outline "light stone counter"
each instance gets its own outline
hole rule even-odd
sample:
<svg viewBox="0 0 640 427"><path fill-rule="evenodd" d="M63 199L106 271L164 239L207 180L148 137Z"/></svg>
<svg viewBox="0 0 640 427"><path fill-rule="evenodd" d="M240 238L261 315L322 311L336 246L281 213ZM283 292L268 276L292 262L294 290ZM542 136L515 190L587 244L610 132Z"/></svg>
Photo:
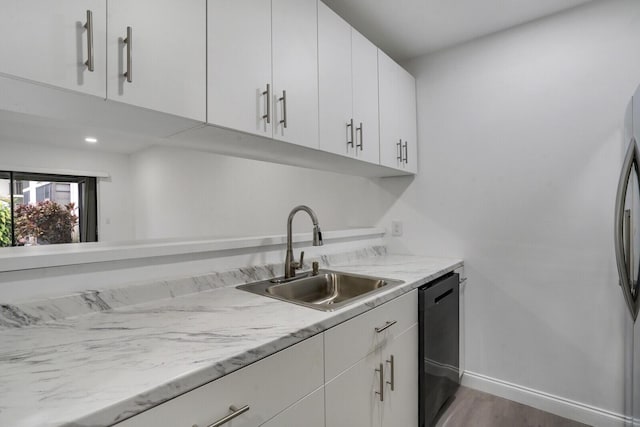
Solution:
<svg viewBox="0 0 640 427"><path fill-rule="evenodd" d="M386 254L385 248L376 247L352 253L320 258L322 268L403 280L405 284L388 290L337 311L327 313L238 290L236 285L272 277L281 271L281 265L247 268L204 276L129 287L102 293L97 291L19 306L0 305L0 426L15 427L86 426L109 426L296 343L443 275L461 266L461 260Z"/></svg>

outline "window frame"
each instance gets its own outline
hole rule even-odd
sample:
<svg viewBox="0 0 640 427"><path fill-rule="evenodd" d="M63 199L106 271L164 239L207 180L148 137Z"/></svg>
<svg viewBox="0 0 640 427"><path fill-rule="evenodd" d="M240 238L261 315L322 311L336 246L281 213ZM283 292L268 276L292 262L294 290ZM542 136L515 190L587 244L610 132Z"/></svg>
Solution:
<svg viewBox="0 0 640 427"><path fill-rule="evenodd" d="M0 170L0 179L9 179L11 219L11 247L17 247L15 224L15 183L18 181L45 181L51 183L73 183L78 184L78 231L80 242L98 242L97 186L97 177L58 174L38 173ZM35 196L35 191L31 191L33 198L37 200ZM51 191L53 194L53 187Z"/></svg>

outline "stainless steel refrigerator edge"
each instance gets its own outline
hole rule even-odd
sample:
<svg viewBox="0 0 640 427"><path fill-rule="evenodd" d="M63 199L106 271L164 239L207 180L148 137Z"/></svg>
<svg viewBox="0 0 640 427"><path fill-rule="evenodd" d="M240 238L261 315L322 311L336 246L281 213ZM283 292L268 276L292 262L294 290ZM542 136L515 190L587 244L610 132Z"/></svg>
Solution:
<svg viewBox="0 0 640 427"><path fill-rule="evenodd" d="M627 307L625 329L626 342L625 349L627 356L625 361L626 381L624 385L627 398L625 404L629 426L640 427L640 323L637 319L640 308L639 286L640 274L640 148L637 143L640 139L640 86L630 101L625 118L625 131L624 135L625 153L616 198L614 225L614 236L616 263L618 271L620 288Z"/></svg>

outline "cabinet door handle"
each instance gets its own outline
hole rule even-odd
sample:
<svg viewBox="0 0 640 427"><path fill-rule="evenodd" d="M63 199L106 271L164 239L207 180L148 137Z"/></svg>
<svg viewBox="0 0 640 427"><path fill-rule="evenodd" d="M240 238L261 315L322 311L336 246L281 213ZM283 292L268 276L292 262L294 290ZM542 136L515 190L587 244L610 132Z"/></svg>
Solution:
<svg viewBox="0 0 640 427"><path fill-rule="evenodd" d="M282 101L283 109L283 119L279 121L284 126L282 127L287 128L287 105L286 94L286 90L283 90L283 94L281 98L279 98L279 101Z"/></svg>
<svg viewBox="0 0 640 427"><path fill-rule="evenodd" d="M126 46L126 71L123 75L126 77L127 82L131 83L133 75L132 64L132 48L133 42L132 31L132 27L127 26L127 35L123 42Z"/></svg>
<svg viewBox="0 0 640 427"><path fill-rule="evenodd" d="M93 72L94 70L94 54L93 19L91 10L87 10L86 13L87 18L84 27L87 32L87 60L84 64L88 67L88 71Z"/></svg>
<svg viewBox="0 0 640 427"><path fill-rule="evenodd" d="M408 162L408 143L406 140L404 143L404 154L405 152L404 159L404 163L407 164Z"/></svg>
<svg viewBox="0 0 640 427"><path fill-rule="evenodd" d="M269 83L266 86L266 90L261 94L266 97L266 114L261 117L264 119L266 119L266 123L269 124L271 123L271 87Z"/></svg>
<svg viewBox="0 0 640 427"><path fill-rule="evenodd" d="M398 154L397 159L398 160L402 163L403 162L402 149L402 140L400 139L396 144L398 150Z"/></svg>
<svg viewBox="0 0 640 427"><path fill-rule="evenodd" d="M208 427L219 427L232 420L233 419L246 412L250 409L249 404L238 408L232 404L228 409L233 412L207 426ZM192 427L199 427L195 423Z"/></svg>
<svg viewBox="0 0 640 427"><path fill-rule="evenodd" d="M358 148L359 147L362 152L363 148L363 126L362 122L360 122L360 126L356 129L360 134L360 144L356 144L356 148Z"/></svg>
<svg viewBox="0 0 640 427"><path fill-rule="evenodd" d="M384 401L384 366L381 362L378 369L374 369L376 370L374 371L379 373L379 390L374 393L380 395L380 401Z"/></svg>
<svg viewBox="0 0 640 427"><path fill-rule="evenodd" d="M396 319L392 321L387 321L384 326L375 328L376 333L380 333L397 323Z"/></svg>
<svg viewBox="0 0 640 427"><path fill-rule="evenodd" d="M352 117L349 122L346 125L347 129L351 130L350 131L350 135L351 139L349 140L347 140L347 148L350 144L351 147L354 147L354 120Z"/></svg>
<svg viewBox="0 0 640 427"><path fill-rule="evenodd" d="M395 368L394 360L394 356L390 354L390 358L385 361L390 364L390 381L386 381L390 386L391 391L394 391L394 386L395 382L394 371L395 371L394 366Z"/></svg>

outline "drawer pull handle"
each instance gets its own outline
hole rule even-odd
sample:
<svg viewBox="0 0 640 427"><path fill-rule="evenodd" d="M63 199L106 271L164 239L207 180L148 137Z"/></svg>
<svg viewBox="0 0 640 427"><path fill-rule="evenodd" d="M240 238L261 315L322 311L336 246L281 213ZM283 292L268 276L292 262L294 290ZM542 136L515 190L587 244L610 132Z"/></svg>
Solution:
<svg viewBox="0 0 640 427"><path fill-rule="evenodd" d="M232 405L228 408L232 412L219 420L209 425L208 427L219 427L223 425L242 414L246 412L250 409L249 405L241 406L243 407L238 408L234 405ZM197 427L197 425L192 426Z"/></svg>
<svg viewBox="0 0 640 427"><path fill-rule="evenodd" d="M394 391L395 379L394 370L395 372L395 367L394 356L390 354L390 358L385 361L390 364L390 370L391 368L390 375L390 381L386 381L390 386L391 391Z"/></svg>
<svg viewBox="0 0 640 427"><path fill-rule="evenodd" d="M378 333L380 333L397 323L398 322L394 320L392 321L387 321L383 327L376 327L375 330Z"/></svg>
<svg viewBox="0 0 640 427"><path fill-rule="evenodd" d="M374 371L379 373L379 393L378 391L374 392L380 396L380 401L384 401L384 366L381 362L378 369L374 369L376 370Z"/></svg>

